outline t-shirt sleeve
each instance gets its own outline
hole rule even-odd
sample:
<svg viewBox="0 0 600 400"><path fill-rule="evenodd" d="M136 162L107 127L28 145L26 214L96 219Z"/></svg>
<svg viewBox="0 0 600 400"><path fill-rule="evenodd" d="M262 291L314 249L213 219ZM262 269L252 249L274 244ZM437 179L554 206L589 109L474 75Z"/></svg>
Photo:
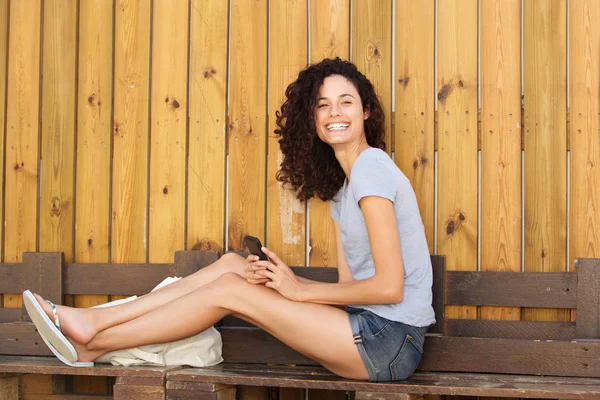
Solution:
<svg viewBox="0 0 600 400"><path fill-rule="evenodd" d="M329 200L330 210L330 214L333 219L337 222L339 222L340 218L340 206L341 202L340 201L336 201L336 199L335 198L330 201Z"/></svg>
<svg viewBox="0 0 600 400"><path fill-rule="evenodd" d="M394 203L396 199L396 188L394 184L394 176L382 161L374 158L360 160L360 164L355 166L352 171L351 180L351 185L354 197L357 202L364 197L371 196L375 196L388 199Z"/></svg>

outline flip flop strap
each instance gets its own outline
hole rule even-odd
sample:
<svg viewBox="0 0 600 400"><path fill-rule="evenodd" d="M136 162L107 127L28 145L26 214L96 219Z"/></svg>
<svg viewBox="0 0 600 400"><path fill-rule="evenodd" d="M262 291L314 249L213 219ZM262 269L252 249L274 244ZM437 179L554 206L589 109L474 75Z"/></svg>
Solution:
<svg viewBox="0 0 600 400"><path fill-rule="evenodd" d="M54 320L53 321L55 325L59 330L59 331L61 330L60 325L60 321L58 315L57 308L55 305L55 304L48 300L46 300L50 305L52 309L53 317Z"/></svg>

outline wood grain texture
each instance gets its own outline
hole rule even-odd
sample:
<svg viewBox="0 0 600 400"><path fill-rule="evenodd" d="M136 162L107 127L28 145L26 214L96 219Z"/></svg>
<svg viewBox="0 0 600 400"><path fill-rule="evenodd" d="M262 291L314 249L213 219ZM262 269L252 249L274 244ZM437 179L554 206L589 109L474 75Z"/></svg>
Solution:
<svg viewBox="0 0 600 400"><path fill-rule="evenodd" d="M39 251L62 251L67 262L72 261L74 256L73 232L74 228L75 202L74 194L76 84L77 20L77 1L48 0L44 2L43 21L42 101L41 108L42 119L41 124L41 175L42 183L40 192Z"/></svg>
<svg viewBox="0 0 600 400"><path fill-rule="evenodd" d="M600 259L578 259L577 267L578 265L577 311L576 338L596 339L600 338Z"/></svg>
<svg viewBox="0 0 600 400"><path fill-rule="evenodd" d="M575 324L570 322L547 322L525 321L495 320L460 320L446 319L444 322L444 334L448 336L471 337L516 339L565 340L571 340L575 338Z"/></svg>
<svg viewBox="0 0 600 400"><path fill-rule="evenodd" d="M193 0L191 5L190 60L189 94L190 98L189 121L189 149L187 190L188 194L187 241L186 248L190 250L210 250L223 251L225 236L225 178L226 156L226 113L228 38L228 1Z"/></svg>
<svg viewBox="0 0 600 400"><path fill-rule="evenodd" d="M435 33L435 8L430 1L408 1L396 0L395 61L394 91L395 97L395 127L392 131L396 164L409 179L416 195L420 213L425 227L425 231L430 253L433 253L434 237L434 129L435 101L434 57Z"/></svg>
<svg viewBox="0 0 600 400"><path fill-rule="evenodd" d="M283 158L278 142L279 138L274 132L276 128L276 113L285 99L285 91L288 85L295 80L299 72L306 67L308 58L307 37L307 2L303 0L296 0L288 2L275 1L270 3L269 60L269 103L268 107L269 117L268 131L267 216L267 239L266 246L277 254L289 265L305 265L306 239L306 204L298 201L293 190L282 185L275 177Z"/></svg>
<svg viewBox="0 0 600 400"><path fill-rule="evenodd" d="M349 59L350 33L350 0L310 0L310 63L316 63L325 58L332 58L339 57L343 59ZM309 227L309 265L326 266L333 267L337 265L337 256L333 221L330 215L329 204L316 198L309 201L310 216Z"/></svg>
<svg viewBox="0 0 600 400"><path fill-rule="evenodd" d="M598 169L600 165L600 24L600 2L593 0L573 0L569 2L570 34L570 114L570 180L570 253L569 266L573 265L574 259L582 257L600 257L600 173Z"/></svg>
<svg viewBox="0 0 600 400"><path fill-rule="evenodd" d="M112 124L113 38L113 21L114 3L110 1L95 0L80 2L79 14L77 124L77 136L75 202L75 249L74 262L109 262L110 187ZM105 377L78 377L72 381L73 392L81 393L107 394L108 384ZM105 303L109 300L108 296L76 296L73 300L75 307L85 308Z"/></svg>
<svg viewBox="0 0 600 400"><path fill-rule="evenodd" d="M4 246L4 262L20 262L23 251L37 251L38 184L40 81L40 59L41 1L37 0L16 1L10 5L7 82L5 175L4 200L4 225L5 231ZM20 308L22 303L20 295L4 294L3 303L4 307Z"/></svg>
<svg viewBox="0 0 600 400"><path fill-rule="evenodd" d="M147 218L148 184L149 94L151 2L142 0L117 0L115 8L115 55L113 146L111 261L119 263L128 262L147 262L148 223Z"/></svg>
<svg viewBox="0 0 600 400"><path fill-rule="evenodd" d="M19 376L0 376L0 398L7 400L19 400Z"/></svg>
<svg viewBox="0 0 600 400"><path fill-rule="evenodd" d="M391 110L392 106L391 81L392 61L392 0L364 0L352 2L352 57L352 61L357 67L372 83L384 111L385 119L385 140L388 154L391 154L392 146L391 134L392 118Z"/></svg>
<svg viewBox="0 0 600 400"><path fill-rule="evenodd" d="M577 304L577 288L578 276L570 273L528 273L494 272L470 272L448 271L445 277L445 298L446 304L462 304L528 307L563 308L575 308Z"/></svg>
<svg viewBox="0 0 600 400"><path fill-rule="evenodd" d="M477 169L478 162L477 121L477 33L478 1L450 0L439 3L438 40L438 132L437 141L438 163L438 253L446 256L446 270L472 270L477 268ZM475 307L447 307L446 312L449 318L462 319L476 319L476 311Z"/></svg>
<svg viewBox="0 0 600 400"><path fill-rule="evenodd" d="M231 0L231 21L244 21L244 23L233 23L231 27L230 42L230 88L228 144L229 154L229 195L228 250L239 250L244 247L243 238L248 234L261 238L265 238L266 172L267 123L266 119L267 94L267 24L268 4L267 0Z"/></svg>
<svg viewBox="0 0 600 400"><path fill-rule="evenodd" d="M187 139L186 135L187 113L187 97L189 2L185 0L158 0L153 2L153 11L151 99L151 121L149 223L149 262L172 262L174 251L184 249L186 173Z"/></svg>
<svg viewBox="0 0 600 400"><path fill-rule="evenodd" d="M566 0L542 0L524 3L524 93L525 209L525 271L534 272L558 272L566 270L566 211L567 199L566 162L567 153L566 114ZM569 320L569 312L554 310L527 310L522 310L524 320Z"/></svg>
<svg viewBox="0 0 600 400"><path fill-rule="evenodd" d="M108 262L109 240L109 227L111 144L112 83L113 35L113 4L109 1L96 0L81 3L79 13L79 37L77 125L76 229L75 234L75 262Z"/></svg>
<svg viewBox="0 0 600 400"><path fill-rule="evenodd" d="M517 396L521 398L578 399L594 399L600 392L600 381L596 378L569 378L509 375L479 373L425 372L417 372L403 382L369 382L345 379L335 375L321 367L283 366L266 366L242 364L226 364L208 368L192 368L168 373L169 383L208 382L251 383L257 386L303 387L314 389L342 390L370 392L378 395L387 393L399 396L403 394L441 394L464 395L492 395L504 397Z"/></svg>
<svg viewBox="0 0 600 400"><path fill-rule="evenodd" d="M0 187L4 187L5 149L5 132L6 110L7 79L8 55L8 47L9 11L9 0L0 0L0 150L2 150L0 157ZM3 260L4 252L4 248L0 245L0 260ZM4 201L0 201L0 215L3 215ZM4 228L4 224L0 224L0 237L3 237ZM0 294L0 305L2 298Z"/></svg>
<svg viewBox="0 0 600 400"><path fill-rule="evenodd" d="M481 155L481 247L480 258L482 271L521 271L521 172L521 81L520 44L521 2L517 0L503 1L480 2L481 22L481 131L480 135ZM480 319L493 320L505 319L520 320L520 308L480 307L479 314Z"/></svg>

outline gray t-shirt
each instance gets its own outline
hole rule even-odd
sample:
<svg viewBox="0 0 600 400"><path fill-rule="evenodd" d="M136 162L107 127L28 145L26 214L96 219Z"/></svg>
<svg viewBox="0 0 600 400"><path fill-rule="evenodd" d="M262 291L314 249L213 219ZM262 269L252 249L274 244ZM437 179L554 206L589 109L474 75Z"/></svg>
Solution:
<svg viewBox="0 0 600 400"><path fill-rule="evenodd" d="M403 302L396 304L372 305L352 305L370 311L385 318L418 327L426 327L436 322L432 304L432 272L431 261L422 221L414 192L408 179L385 152L376 148L369 148L360 153L352 168L349 184L347 179L343 186L330 203L331 215L339 224L345 256L355 280L367 279L375 274L375 268L364 218L358 203L361 198L368 196L377 196L392 200L400 239L401 252L404 268L404 291Z"/></svg>

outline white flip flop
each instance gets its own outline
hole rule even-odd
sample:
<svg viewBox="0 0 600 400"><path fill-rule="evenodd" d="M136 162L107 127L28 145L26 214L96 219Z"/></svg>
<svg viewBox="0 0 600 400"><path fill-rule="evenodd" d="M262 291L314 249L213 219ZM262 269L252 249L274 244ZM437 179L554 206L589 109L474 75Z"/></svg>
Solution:
<svg viewBox="0 0 600 400"><path fill-rule="evenodd" d="M75 349L58 328L60 325L56 315L56 325L50 319L32 293L27 289L23 294L23 301L27 311L31 319L43 340L49 348L57 357L61 361L67 365L74 367L94 367L94 362L77 362L78 357Z"/></svg>

